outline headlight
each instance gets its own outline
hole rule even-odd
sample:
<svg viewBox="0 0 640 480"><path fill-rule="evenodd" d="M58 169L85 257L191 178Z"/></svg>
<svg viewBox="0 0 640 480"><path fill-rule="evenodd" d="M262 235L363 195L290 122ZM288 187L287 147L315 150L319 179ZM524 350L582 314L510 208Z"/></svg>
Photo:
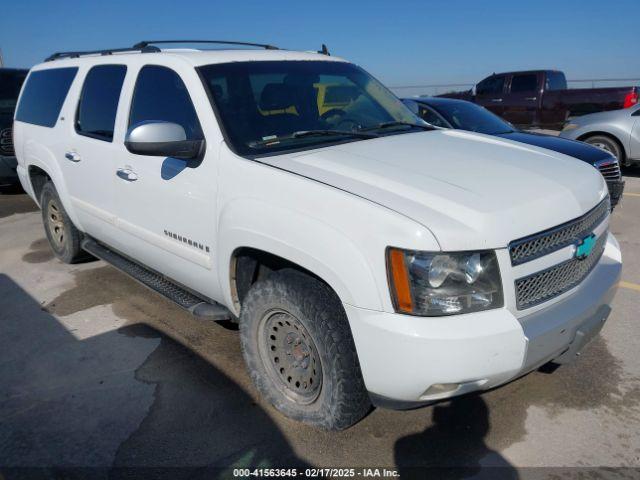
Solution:
<svg viewBox="0 0 640 480"><path fill-rule="evenodd" d="M567 131L575 129L579 127L579 125L572 123L568 123L570 124L566 124L563 128L562 131Z"/></svg>
<svg viewBox="0 0 640 480"><path fill-rule="evenodd" d="M448 253L438 252L428 252L387 248L387 266L391 292L395 308L397 312L423 316L439 316L466 313L502 307L503 303L502 285L495 251L463 252Z"/></svg>

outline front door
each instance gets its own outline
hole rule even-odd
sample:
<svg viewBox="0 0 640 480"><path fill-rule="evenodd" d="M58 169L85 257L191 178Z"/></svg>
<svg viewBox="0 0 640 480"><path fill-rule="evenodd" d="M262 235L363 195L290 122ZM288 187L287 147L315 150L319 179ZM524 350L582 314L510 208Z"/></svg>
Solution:
<svg viewBox="0 0 640 480"><path fill-rule="evenodd" d="M217 289L212 268L213 243L216 233L216 166L218 144L210 141L202 158L195 160L184 160L168 157L147 156L130 153L121 141L112 175L116 182L117 224L122 233L115 247L141 263L206 296L215 297ZM126 131L146 121L164 121L179 124L184 128L188 139L203 139L202 124L186 84L198 85L197 97L201 108L211 108L194 69L185 69L183 78L178 72L163 66L145 65L139 70L131 98Z"/></svg>
<svg viewBox="0 0 640 480"><path fill-rule="evenodd" d="M541 102L541 93L540 89L541 83L542 73L530 73L514 74L511 78L505 94L503 103L505 107L503 118L515 125L520 126L530 126L536 124L537 116Z"/></svg>
<svg viewBox="0 0 640 480"><path fill-rule="evenodd" d="M634 120L632 128L630 142L629 157L635 160L640 160L640 107L638 107L633 114L632 117Z"/></svg>
<svg viewBox="0 0 640 480"><path fill-rule="evenodd" d="M500 116L504 115L504 93L506 76L500 74L498 75L493 75L480 82L476 87L476 91L475 102Z"/></svg>

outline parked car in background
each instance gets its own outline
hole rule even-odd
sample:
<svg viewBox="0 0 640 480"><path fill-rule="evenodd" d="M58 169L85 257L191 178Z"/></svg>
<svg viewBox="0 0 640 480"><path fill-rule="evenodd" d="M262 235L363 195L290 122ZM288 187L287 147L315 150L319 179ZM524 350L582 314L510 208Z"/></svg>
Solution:
<svg viewBox="0 0 640 480"><path fill-rule="evenodd" d="M285 415L323 428L344 429L365 416L372 404L397 408L413 407L504 384L547 363L571 362L607 321L622 269L620 248L609 228L610 202L603 178L592 168L565 156L470 132L437 130L418 119L397 97L358 66L334 56L274 48L201 51L157 48L157 42L142 42L127 50L58 53L32 69L20 97L14 125L21 183L42 210L43 228L56 257L71 264L88 252L107 261L194 314L212 320L238 320L241 347L250 376L263 396ZM349 87L320 102L318 84Z"/></svg>
<svg viewBox="0 0 640 480"><path fill-rule="evenodd" d="M620 87L567 89L567 82L563 72L554 70L534 70L499 73L495 73L481 81L471 91L445 94L438 96L468 100L480 105L519 127L536 127L560 130L567 118L598 112L632 107L638 103L640 88L636 86Z"/></svg>
<svg viewBox="0 0 640 480"><path fill-rule="evenodd" d="M17 69L0 68L0 188L19 185L19 181L16 171L17 164L13 144L12 124L15 109L20 90L28 71Z"/></svg>
<svg viewBox="0 0 640 480"><path fill-rule="evenodd" d="M434 126L458 129L491 135L544 148L568 155L590 164L599 170L605 179L610 193L612 208L617 204L622 196L624 186L618 161L611 153L587 144L550 135L520 131L512 125L479 105L467 101L446 98L429 97L423 98L402 100L424 120Z"/></svg>
<svg viewBox="0 0 640 480"><path fill-rule="evenodd" d="M640 164L640 104L628 109L597 113L573 119L567 123L560 134L561 137L583 141L613 154L623 166L629 166Z"/></svg>

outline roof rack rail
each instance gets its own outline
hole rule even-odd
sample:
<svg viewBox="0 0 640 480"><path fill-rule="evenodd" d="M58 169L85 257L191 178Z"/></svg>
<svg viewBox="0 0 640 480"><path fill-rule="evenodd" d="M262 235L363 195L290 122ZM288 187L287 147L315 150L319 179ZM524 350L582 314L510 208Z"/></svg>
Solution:
<svg viewBox="0 0 640 480"><path fill-rule="evenodd" d="M88 55L110 55L114 53L137 52L148 53L161 51L158 47L152 46L139 47L136 46L132 47L89 51L77 51L57 52L52 54L43 61L47 62L65 58L77 58Z"/></svg>
<svg viewBox="0 0 640 480"><path fill-rule="evenodd" d="M133 47L110 49L87 51L78 51L56 52L45 59L45 62L66 58L76 58L89 55L110 55L116 53L134 52L149 53L161 52L160 48L155 45L158 44L196 43L215 44L237 45L258 47L270 50L278 50L279 48L273 45L234 41L210 40L155 40L153 41L143 41L136 43Z"/></svg>
<svg viewBox="0 0 640 480"><path fill-rule="evenodd" d="M249 46L258 47L270 50L276 50L280 49L274 45L245 42L235 41L213 40L156 40L152 41L142 41L134 45L134 48L141 48L139 49L147 48L156 44L167 44L190 43L219 44Z"/></svg>

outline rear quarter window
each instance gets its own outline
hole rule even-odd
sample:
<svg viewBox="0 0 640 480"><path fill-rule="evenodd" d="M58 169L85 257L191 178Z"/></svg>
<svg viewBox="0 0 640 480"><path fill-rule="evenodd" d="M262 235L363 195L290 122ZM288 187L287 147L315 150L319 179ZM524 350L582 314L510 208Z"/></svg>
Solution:
<svg viewBox="0 0 640 480"><path fill-rule="evenodd" d="M77 67L64 68L35 71L29 75L16 112L16 120L32 124L51 128L55 126L57 119L70 87L78 71Z"/></svg>

